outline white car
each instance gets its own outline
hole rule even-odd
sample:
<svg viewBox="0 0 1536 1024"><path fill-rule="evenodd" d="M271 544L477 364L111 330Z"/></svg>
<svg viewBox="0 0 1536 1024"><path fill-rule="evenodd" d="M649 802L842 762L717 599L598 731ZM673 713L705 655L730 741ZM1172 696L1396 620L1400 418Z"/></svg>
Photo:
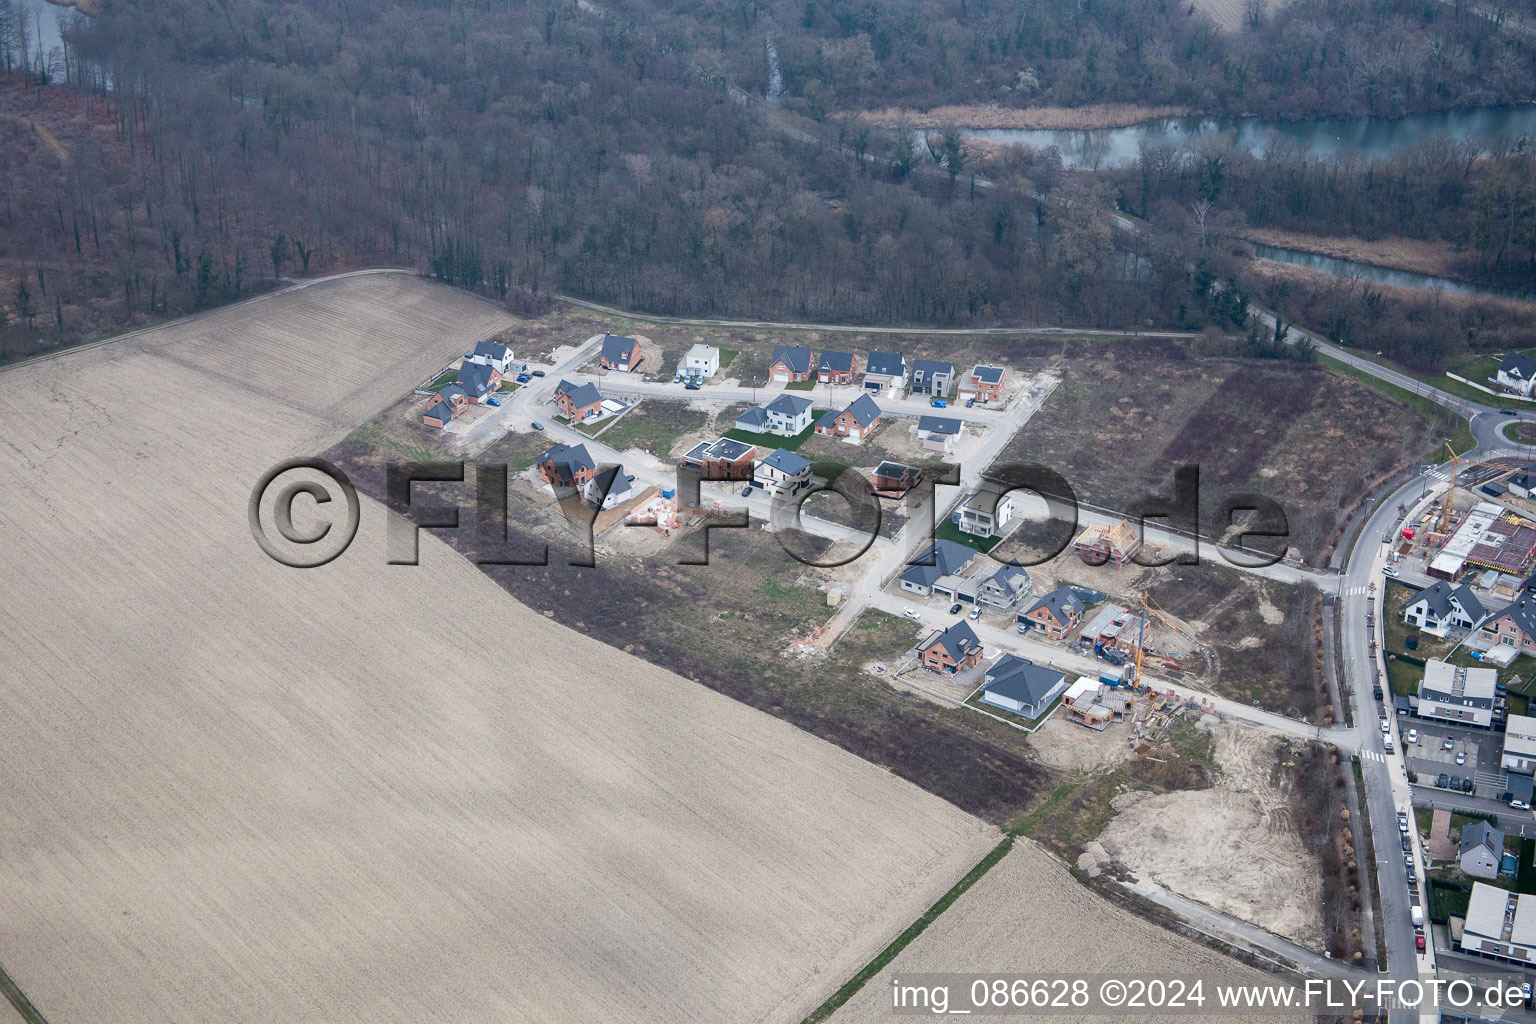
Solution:
<svg viewBox="0 0 1536 1024"><path fill-rule="evenodd" d="M1407 742L1415 745L1418 741L1418 734L1416 729L1410 729L1407 734Z"/></svg>
<svg viewBox="0 0 1536 1024"><path fill-rule="evenodd" d="M921 618L918 612L911 608L905 608L903 614L905 617L912 620L917 620Z"/></svg>
<svg viewBox="0 0 1536 1024"><path fill-rule="evenodd" d="M1385 734L1390 732L1390 721L1383 717L1380 721L1381 732Z"/></svg>
<svg viewBox="0 0 1536 1024"><path fill-rule="evenodd" d="M978 620L982 613L982 609L979 607L974 607L969 615L969 619L974 620Z"/></svg>
<svg viewBox="0 0 1536 1024"><path fill-rule="evenodd" d="M1383 567L1383 573L1387 576L1395 578L1399 577L1399 571L1390 565Z"/></svg>
<svg viewBox="0 0 1536 1024"><path fill-rule="evenodd" d="M1455 763L1458 765L1464 765L1466 762L1466 756L1465 752L1457 752L1455 759Z"/></svg>

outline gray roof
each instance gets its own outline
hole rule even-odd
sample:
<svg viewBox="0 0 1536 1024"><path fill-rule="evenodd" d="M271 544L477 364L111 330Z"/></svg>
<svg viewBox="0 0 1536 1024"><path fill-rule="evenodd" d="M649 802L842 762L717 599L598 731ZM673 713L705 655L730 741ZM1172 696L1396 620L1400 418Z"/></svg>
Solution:
<svg viewBox="0 0 1536 1024"><path fill-rule="evenodd" d="M875 374L893 376L900 376L904 374L904 358L902 354L870 351L866 365L866 374Z"/></svg>
<svg viewBox="0 0 1536 1024"><path fill-rule="evenodd" d="M566 380L562 379L557 386L555 393L557 396L563 393L578 407L585 407L593 403L601 401L601 395L595 385L590 382L584 382L578 386Z"/></svg>
<svg viewBox="0 0 1536 1024"><path fill-rule="evenodd" d="M1513 772L1507 773L1506 790L1513 798L1529 803L1536 788L1536 781L1532 777Z"/></svg>
<svg viewBox="0 0 1536 1024"><path fill-rule="evenodd" d="M923 359L917 359L913 361L912 368L914 373L921 373L926 376L936 373L940 373L953 375L953 364L946 362Z"/></svg>
<svg viewBox="0 0 1536 1024"><path fill-rule="evenodd" d="M752 445L729 438L721 438L708 445L707 454L710 458L734 461L754 449Z"/></svg>
<svg viewBox="0 0 1536 1024"><path fill-rule="evenodd" d="M1499 618L1507 614L1513 619L1517 627L1529 636L1536 637L1536 601L1526 594L1522 596L1494 615Z"/></svg>
<svg viewBox="0 0 1536 1024"><path fill-rule="evenodd" d="M1084 603L1076 591L1069 587L1060 587L1041 597L1028 611L1032 611L1042 606L1047 607L1058 621L1067 622L1074 616L1080 616L1085 609Z"/></svg>
<svg viewBox="0 0 1536 1024"><path fill-rule="evenodd" d="M601 493L606 496L613 493L621 493L632 488L635 479L633 475L625 473L622 465L613 465L597 473L593 478L593 483L597 485Z"/></svg>
<svg viewBox="0 0 1536 1024"><path fill-rule="evenodd" d="M967 621L962 619L941 632L937 631L921 644L918 649L923 652L935 646L943 646L956 660L960 660L970 651L981 646L981 642Z"/></svg>
<svg viewBox="0 0 1536 1024"><path fill-rule="evenodd" d="M440 399L447 400L451 405L451 400L456 397L463 397L468 398L469 394L466 389L457 383L446 386L441 389L438 394Z"/></svg>
<svg viewBox="0 0 1536 1024"><path fill-rule="evenodd" d="M751 407L742 412L735 421L736 428L752 431L759 431L766 426L767 418L766 410L760 407Z"/></svg>
<svg viewBox="0 0 1536 1024"><path fill-rule="evenodd" d="M941 576L955 574L977 554L975 550L963 544L943 539L937 539L921 555L914 559L900 575L901 579L928 587Z"/></svg>
<svg viewBox="0 0 1536 1024"><path fill-rule="evenodd" d="M461 367L458 377L458 381L466 390L469 394L477 398L482 397L492 389L491 377L496 371L490 366L466 361Z"/></svg>
<svg viewBox="0 0 1536 1024"><path fill-rule="evenodd" d="M867 427L881 415L881 411L877 404L867 395L860 395L846 408L863 427Z"/></svg>
<svg viewBox="0 0 1536 1024"><path fill-rule="evenodd" d="M1509 483L1527 490L1532 489L1534 483L1536 483L1536 477L1529 473L1522 473L1508 478Z"/></svg>
<svg viewBox="0 0 1536 1024"><path fill-rule="evenodd" d="M547 450L537 459L536 464L541 466L547 463L553 463L564 480L573 479L577 471L583 469L595 469L595 463L583 444L572 446L560 443Z"/></svg>
<svg viewBox="0 0 1536 1024"><path fill-rule="evenodd" d="M908 476L917 477L921 471L915 467L887 460L881 462L874 471L874 476L897 478Z"/></svg>
<svg viewBox="0 0 1536 1024"><path fill-rule="evenodd" d="M1037 708L1065 678L1063 673L1012 654L1005 654L985 673L983 689Z"/></svg>
<svg viewBox="0 0 1536 1024"><path fill-rule="evenodd" d="M784 394L779 396L766 405L765 409L791 417L797 417L812 407L812 401L802 397Z"/></svg>
<svg viewBox="0 0 1536 1024"><path fill-rule="evenodd" d="M1011 595L1027 592L1032 584L1031 577L1023 567L1004 564L999 567L990 577L989 582L996 583Z"/></svg>
<svg viewBox="0 0 1536 1024"><path fill-rule="evenodd" d="M1523 380L1530 380L1536 377L1536 358L1530 357L1518 352L1510 352L1504 358L1499 366L1500 371Z"/></svg>
<svg viewBox="0 0 1536 1024"><path fill-rule="evenodd" d="M973 375L978 381L991 384L1000 382L1004 374L1004 369L998 366L977 364L972 371Z"/></svg>
<svg viewBox="0 0 1536 1024"><path fill-rule="evenodd" d="M920 430L940 434L959 434L961 430L961 420L953 418L927 415L921 415L918 424Z"/></svg>
<svg viewBox="0 0 1536 1024"><path fill-rule="evenodd" d="M813 353L809 348L797 346L776 345L770 362L770 366L782 360L789 366L792 371L799 373L808 373L812 367Z"/></svg>
<svg viewBox="0 0 1536 1024"><path fill-rule="evenodd" d="M602 340L602 357L610 361L626 362L631 350L638 344L635 338L623 336L616 336L605 333Z"/></svg>
<svg viewBox="0 0 1536 1024"><path fill-rule="evenodd" d="M790 476L795 476L810 469L811 464L808 460L790 451L781 448L775 450L761 460L765 464L780 472Z"/></svg>
<svg viewBox="0 0 1536 1024"><path fill-rule="evenodd" d="M1410 607L1421 600L1425 601L1428 609L1439 619L1443 619L1451 613L1451 602L1453 598L1474 621L1479 621L1486 615L1486 611L1471 589L1465 584L1453 587L1448 581L1440 581L1418 592L1409 602Z"/></svg>
<svg viewBox="0 0 1536 1024"><path fill-rule="evenodd" d="M833 427L841 413L836 410L829 410L816 420L816 426L829 428Z"/></svg>
<svg viewBox="0 0 1536 1024"><path fill-rule="evenodd" d="M453 411L450 405L445 402L439 401L428 409L425 415L439 420L446 425L453 417Z"/></svg>
<svg viewBox="0 0 1536 1024"><path fill-rule="evenodd" d="M482 341L477 343L471 355L503 360L510 358L513 352L507 345L489 341Z"/></svg>
<svg viewBox="0 0 1536 1024"><path fill-rule="evenodd" d="M854 357L852 353L832 350L823 350L818 369L839 372L851 372L854 368Z"/></svg>
<svg viewBox="0 0 1536 1024"><path fill-rule="evenodd" d="M1478 821L1463 827L1458 855L1462 856L1479 846L1485 847L1496 859L1502 855L1505 835L1502 830L1486 822Z"/></svg>

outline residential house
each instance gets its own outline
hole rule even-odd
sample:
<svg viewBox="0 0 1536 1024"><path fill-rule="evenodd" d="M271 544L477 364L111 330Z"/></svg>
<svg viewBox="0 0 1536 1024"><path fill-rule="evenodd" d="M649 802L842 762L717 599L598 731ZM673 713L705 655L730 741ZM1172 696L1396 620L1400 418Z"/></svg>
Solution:
<svg viewBox="0 0 1536 1024"><path fill-rule="evenodd" d="M584 487L584 499L589 506L600 511L606 511L632 498L636 493L636 477L625 472L623 466L611 466L595 474Z"/></svg>
<svg viewBox="0 0 1536 1024"><path fill-rule="evenodd" d="M1437 660L1429 660L1425 666L1424 675L1419 688L1417 713L1420 717L1486 728L1491 727L1497 677L1497 670L1490 668L1468 668Z"/></svg>
<svg viewBox="0 0 1536 1024"><path fill-rule="evenodd" d="M442 428L462 414L470 406L466 394L455 384L450 390L446 388L436 396L424 414L422 422L426 425Z"/></svg>
<svg viewBox="0 0 1536 1024"><path fill-rule="evenodd" d="M821 383L840 385L853 383L855 372L855 360L852 353L829 350L824 350L817 368L817 381Z"/></svg>
<svg viewBox="0 0 1536 1024"><path fill-rule="evenodd" d="M959 384L956 391L957 398L962 401L973 400L984 403L996 402L1002 400L1005 372L1004 368L992 365L978 364Z"/></svg>
<svg viewBox="0 0 1536 1024"><path fill-rule="evenodd" d="M1536 474L1529 472L1522 472L1511 476L1505 482L1505 488L1508 493L1518 498L1531 500L1533 491L1536 491Z"/></svg>
<svg viewBox="0 0 1536 1024"><path fill-rule="evenodd" d="M842 411L829 410L816 422L815 429L817 434L846 438L855 442L860 441L876 428L882 412L869 395L861 395Z"/></svg>
<svg viewBox="0 0 1536 1024"><path fill-rule="evenodd" d="M899 498L921 481L921 470L917 467L913 467L887 460L880 463L876 468L873 475L873 488L876 494L883 497Z"/></svg>
<svg viewBox="0 0 1536 1024"><path fill-rule="evenodd" d="M1484 821L1476 821L1463 826L1457 857L1459 867L1467 874L1475 878L1492 879L1497 878L1503 854L1505 836L1502 830Z"/></svg>
<svg viewBox="0 0 1536 1024"><path fill-rule="evenodd" d="M720 353L718 347L699 343L692 346L684 357L680 370L685 376L703 378L713 377L719 370Z"/></svg>
<svg viewBox="0 0 1536 1024"><path fill-rule="evenodd" d="M1461 952L1528 965L1536 964L1536 896L1523 895L1475 880L1467 906L1460 943Z"/></svg>
<svg viewBox="0 0 1536 1024"><path fill-rule="evenodd" d="M1536 774L1536 717L1510 714L1507 719L1500 765L1508 771L1528 775Z"/></svg>
<svg viewBox="0 0 1536 1024"><path fill-rule="evenodd" d="M777 397L765 406L746 409L736 420L734 428L748 432L793 437L811 426L812 401L802 397L785 394Z"/></svg>
<svg viewBox="0 0 1536 1024"><path fill-rule="evenodd" d="M977 589L976 603L987 610L1001 614L1011 614L1032 591L1032 580L1025 568L1005 564L978 576L984 576Z"/></svg>
<svg viewBox="0 0 1536 1024"><path fill-rule="evenodd" d="M1062 710L1067 719L1097 731L1102 731L1113 722L1123 721L1131 712L1131 695L1086 676L1081 677L1066 690L1062 698Z"/></svg>
<svg viewBox="0 0 1536 1024"><path fill-rule="evenodd" d="M464 356L464 362L485 365L494 368L502 377L506 377L515 362L512 350L506 345L489 341L481 341L476 344L475 348Z"/></svg>
<svg viewBox="0 0 1536 1024"><path fill-rule="evenodd" d="M934 584L944 577L957 575L979 554L975 549L953 541L937 539L905 568L899 577L901 589L923 596L929 596L932 592Z"/></svg>
<svg viewBox="0 0 1536 1024"><path fill-rule="evenodd" d="M701 441L681 458L681 465L698 467L703 480L750 481L754 476L754 465L757 449L752 445L729 438L721 438L714 441Z"/></svg>
<svg viewBox="0 0 1536 1024"><path fill-rule="evenodd" d="M923 359L918 359L913 361L910 379L910 391L915 394L925 394L935 398L948 398L954 386L954 372L953 365L949 363Z"/></svg>
<svg viewBox="0 0 1536 1024"><path fill-rule="evenodd" d="M925 450L946 453L951 452L963 429L961 420L953 418L929 415L919 416L917 431L917 435Z"/></svg>
<svg viewBox="0 0 1536 1024"><path fill-rule="evenodd" d="M810 485L811 463L802 457L784 449L777 449L755 463L753 486L760 488L769 494L777 496L792 496Z"/></svg>
<svg viewBox="0 0 1536 1024"><path fill-rule="evenodd" d="M1527 591L1501 611L1493 613L1476 632L1476 646L1487 650L1489 658L1498 664L1507 665L1516 655L1536 652L1536 596Z"/></svg>
<svg viewBox="0 0 1536 1024"><path fill-rule="evenodd" d="M1067 687L1066 677L1060 672L1012 654L1004 654L986 671L981 688L981 701L1033 720L1039 717Z"/></svg>
<svg viewBox="0 0 1536 1024"><path fill-rule="evenodd" d="M1507 390L1529 398L1536 382L1536 359L1518 352L1509 352L1502 360L1495 377L1496 382Z"/></svg>
<svg viewBox="0 0 1536 1024"><path fill-rule="evenodd" d="M1042 597L1026 611L1019 615L1019 623L1030 623L1050 638L1059 639L1065 636L1080 619L1086 607L1080 595L1072 587L1059 587Z"/></svg>
<svg viewBox="0 0 1536 1024"><path fill-rule="evenodd" d="M1074 551L1085 563L1096 566L1107 565L1118 568L1130 563L1142 548L1142 539L1135 527L1125 518L1109 526L1099 525L1086 528L1074 542Z"/></svg>
<svg viewBox="0 0 1536 1024"><path fill-rule="evenodd" d="M465 391L471 404L481 404L485 399L498 390L502 377L500 372L491 365L465 361L461 365L457 382Z"/></svg>
<svg viewBox="0 0 1536 1024"><path fill-rule="evenodd" d="M1404 615L1407 624L1438 637L1444 637L1452 630L1471 630L1488 614L1469 586L1464 585L1453 587L1448 581L1438 581L1418 592L1410 600Z"/></svg>
<svg viewBox="0 0 1536 1024"><path fill-rule="evenodd" d="M538 457L535 467L551 487L573 487L585 489L596 473L596 465L584 445L571 446L561 443L550 448Z"/></svg>
<svg viewBox="0 0 1536 1024"><path fill-rule="evenodd" d="M776 345L769 366L769 372L771 380L782 383L802 382L810 379L814 368L813 352L808 348L798 346Z"/></svg>
<svg viewBox="0 0 1536 1024"><path fill-rule="evenodd" d="M917 647L918 660L927 671L952 674L972 667L981 661L983 654L981 642L968 622L962 620L941 631L935 631Z"/></svg>
<svg viewBox="0 0 1536 1024"><path fill-rule="evenodd" d="M871 351L867 359L863 382L864 390L877 394L882 391L888 391L893 397L906 387L906 363L903 354Z"/></svg>
<svg viewBox="0 0 1536 1024"><path fill-rule="evenodd" d="M961 532L984 538L1001 537L1015 518L1012 494L1004 492L996 485L984 485L982 489L969 496L957 505L951 516L953 522Z"/></svg>
<svg viewBox="0 0 1536 1024"><path fill-rule="evenodd" d="M636 338L604 334L601 345L600 364L605 369L631 372L638 368L642 360L641 346Z"/></svg>
<svg viewBox="0 0 1536 1024"><path fill-rule="evenodd" d="M562 379L557 386L554 396L557 407L562 415L574 423L580 423L599 416L602 412L602 398L595 385L588 381L578 385Z"/></svg>

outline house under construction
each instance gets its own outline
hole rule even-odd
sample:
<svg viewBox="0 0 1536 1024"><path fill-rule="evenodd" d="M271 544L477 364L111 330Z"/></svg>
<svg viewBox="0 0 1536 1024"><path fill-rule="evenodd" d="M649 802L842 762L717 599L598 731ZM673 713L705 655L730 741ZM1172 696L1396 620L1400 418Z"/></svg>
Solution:
<svg viewBox="0 0 1536 1024"><path fill-rule="evenodd" d="M1119 568L1129 564L1142 547L1142 541L1137 531L1127 519L1122 519L1111 526L1092 526L1083 531L1074 542L1074 552L1088 565L1108 565Z"/></svg>

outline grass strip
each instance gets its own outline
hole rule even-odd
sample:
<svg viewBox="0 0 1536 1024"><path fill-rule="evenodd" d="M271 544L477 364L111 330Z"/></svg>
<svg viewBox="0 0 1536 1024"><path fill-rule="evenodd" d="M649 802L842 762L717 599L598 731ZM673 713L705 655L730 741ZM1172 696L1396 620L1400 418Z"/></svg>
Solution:
<svg viewBox="0 0 1536 1024"><path fill-rule="evenodd" d="M1320 351L1319 358L1331 372L1359 381L1389 399L1423 414L1447 438L1454 449L1459 452L1475 447L1476 442L1471 432L1468 422L1428 398L1386 381ZM1447 461L1449 457L1445 451L1441 440L1437 438L1434 443L1436 450L1428 456L1429 461L1436 463Z"/></svg>
<svg viewBox="0 0 1536 1024"><path fill-rule="evenodd" d="M1009 834L929 909L829 998L803 1020L802 1024L817 1024L827 1019L847 1002L913 941L966 891L979 880L1009 852L1014 842L1014 836Z"/></svg>
<svg viewBox="0 0 1536 1024"><path fill-rule="evenodd" d="M48 1024L47 1020L30 1001L4 969L0 965L0 990L22 1018L28 1024Z"/></svg>

